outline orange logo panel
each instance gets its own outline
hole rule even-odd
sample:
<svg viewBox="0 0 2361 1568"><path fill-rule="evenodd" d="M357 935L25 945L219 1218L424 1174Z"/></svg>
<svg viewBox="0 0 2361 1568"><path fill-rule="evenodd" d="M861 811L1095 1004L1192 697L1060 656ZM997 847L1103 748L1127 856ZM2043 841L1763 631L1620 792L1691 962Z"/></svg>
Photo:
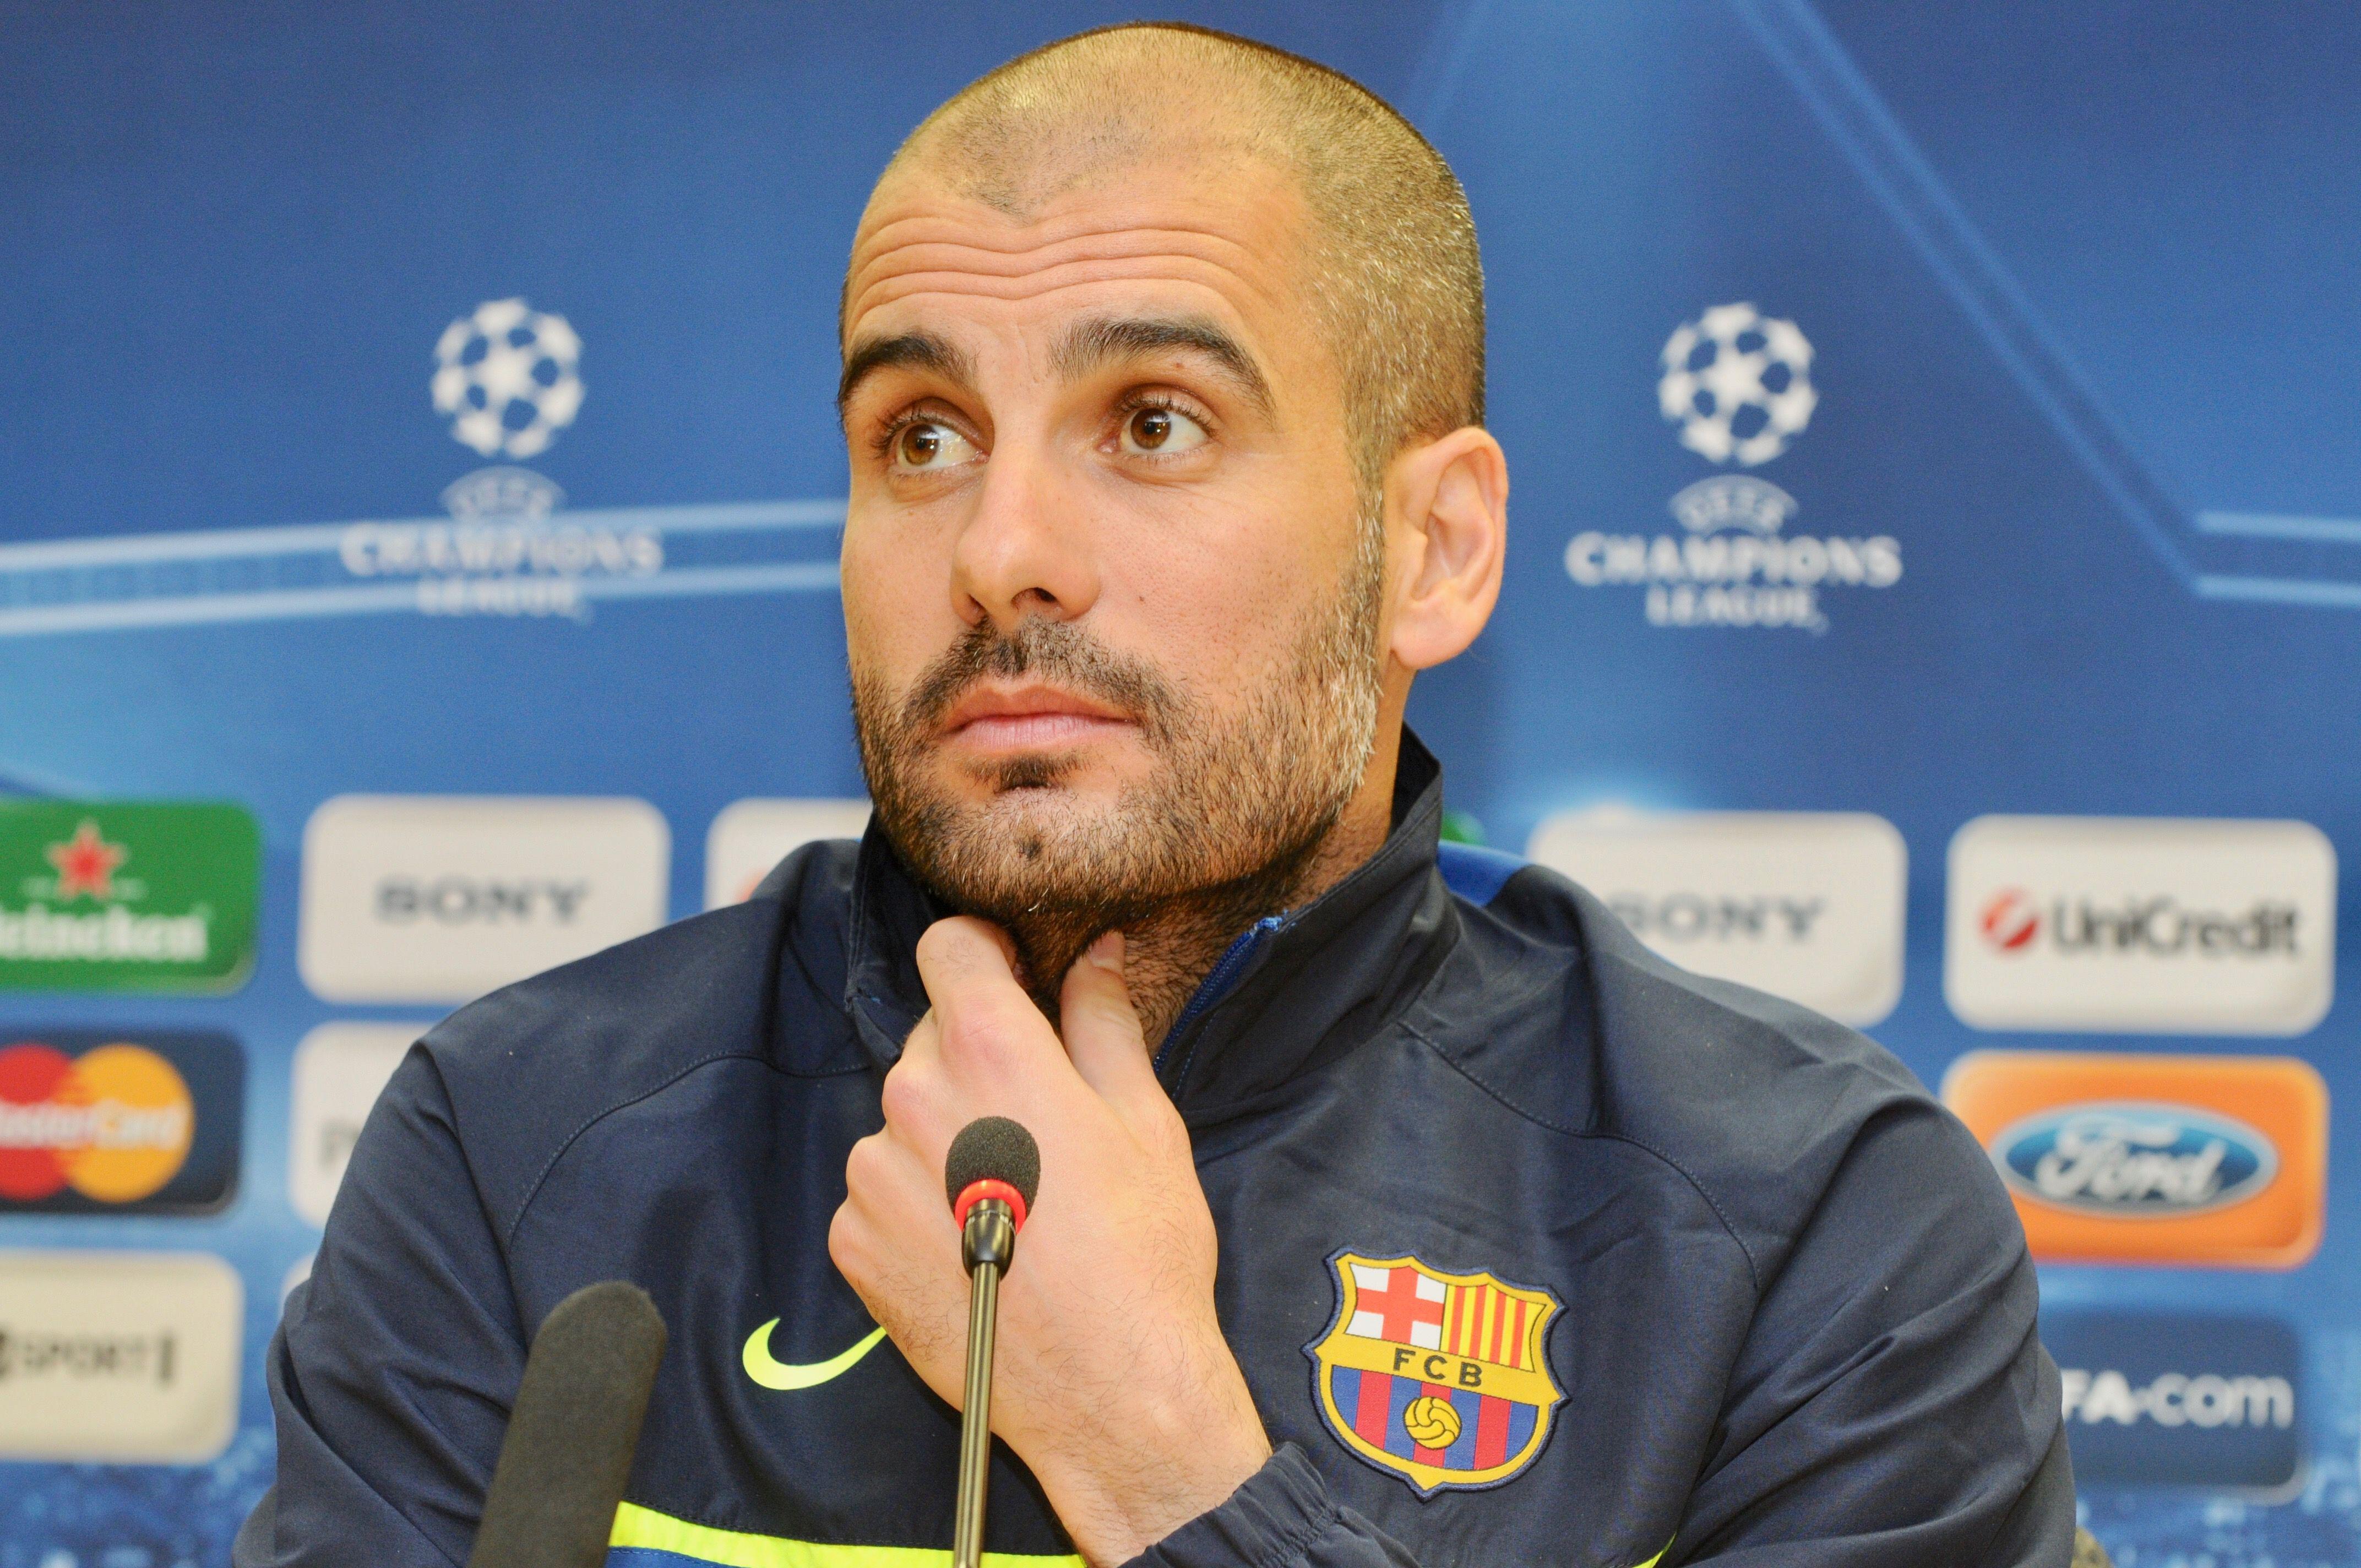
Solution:
<svg viewBox="0 0 2361 1568"><path fill-rule="evenodd" d="M2298 1058L1980 1051L1961 1057L1945 1076L1941 1098L1983 1145L2016 1205L2034 1256L2042 1261L2272 1268L2296 1267L2317 1251L2323 1229L2329 1098L2318 1072Z"/></svg>

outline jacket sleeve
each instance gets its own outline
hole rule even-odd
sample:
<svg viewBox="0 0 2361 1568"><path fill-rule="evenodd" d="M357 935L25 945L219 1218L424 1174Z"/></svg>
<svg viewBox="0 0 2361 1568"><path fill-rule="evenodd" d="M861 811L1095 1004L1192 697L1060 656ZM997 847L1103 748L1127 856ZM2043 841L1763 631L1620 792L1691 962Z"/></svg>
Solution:
<svg viewBox="0 0 2361 1568"><path fill-rule="evenodd" d="M1410 1553L1361 1516L1336 1506L1321 1477L1298 1447L1282 1443L1264 1466L1220 1506L1191 1521L1128 1563L1126 1568L1418 1568Z"/></svg>
<svg viewBox="0 0 2361 1568"><path fill-rule="evenodd" d="M447 1092L430 1056L414 1047L389 1083L358 1138L309 1279L291 1294L269 1353L268 1378L278 1438L278 1476L235 1543L234 1568L327 1568L366 1563L376 1568L454 1568L467 1557L527 1349L498 1237L455 1133Z"/></svg>
<svg viewBox="0 0 2361 1568"><path fill-rule="evenodd" d="M2037 1283L2019 1223L1981 1148L1947 1112L1917 1101L1875 1116L1854 1136L1784 1264L1767 1284L1731 1378L1713 1445L1666 1563L1743 1568L2067 1568L2075 1510L2056 1369L2037 1338Z"/></svg>

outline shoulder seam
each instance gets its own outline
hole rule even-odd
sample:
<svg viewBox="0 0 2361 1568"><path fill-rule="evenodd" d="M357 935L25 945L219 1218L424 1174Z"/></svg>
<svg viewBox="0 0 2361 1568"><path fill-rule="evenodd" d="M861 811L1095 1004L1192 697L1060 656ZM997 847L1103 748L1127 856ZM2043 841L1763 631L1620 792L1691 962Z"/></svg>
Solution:
<svg viewBox="0 0 2361 1568"><path fill-rule="evenodd" d="M1450 1069L1511 1113L1543 1129L1569 1137L1609 1141L1627 1145L1653 1157L1683 1179L1708 1207L1747 1265L1751 1287L1759 1301L1763 1289L1759 1266L1752 1251L1731 1223L1720 1203L1697 1178L1665 1152L1627 1134L1580 1128L1554 1122L1515 1102L1442 1047L1432 1036L1406 1019L1401 1023L1405 1033L1417 1039Z"/></svg>
<svg viewBox="0 0 2361 1568"><path fill-rule="evenodd" d="M664 1092L693 1072L714 1062L735 1059L749 1060L768 1065L767 1058L756 1053L740 1050L716 1052L687 1063L660 1083L620 1100L591 1114L557 1144L518 1202L515 1214L501 1233L504 1248L512 1248L517 1230L555 1168L575 1143L593 1126L609 1115Z"/></svg>

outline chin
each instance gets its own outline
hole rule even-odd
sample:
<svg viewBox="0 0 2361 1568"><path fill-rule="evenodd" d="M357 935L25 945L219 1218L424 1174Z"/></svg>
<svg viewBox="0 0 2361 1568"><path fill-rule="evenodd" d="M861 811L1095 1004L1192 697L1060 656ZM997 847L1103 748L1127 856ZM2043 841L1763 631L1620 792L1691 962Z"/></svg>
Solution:
<svg viewBox="0 0 2361 1568"><path fill-rule="evenodd" d="M983 759L962 759L943 769L939 798L953 801L963 810L1073 811L1111 810L1126 794L1149 782L1137 776L1148 770L1070 748L1053 752L1012 752Z"/></svg>

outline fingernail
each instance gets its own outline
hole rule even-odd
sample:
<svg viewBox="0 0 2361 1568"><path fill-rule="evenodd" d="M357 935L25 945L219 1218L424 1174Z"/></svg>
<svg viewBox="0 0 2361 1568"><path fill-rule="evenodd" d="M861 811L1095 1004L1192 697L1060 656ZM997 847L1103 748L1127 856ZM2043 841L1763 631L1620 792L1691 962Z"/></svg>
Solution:
<svg viewBox="0 0 2361 1568"><path fill-rule="evenodd" d="M1086 955L1098 967L1120 973L1123 966L1124 942L1120 930L1112 929L1099 936L1091 945Z"/></svg>

